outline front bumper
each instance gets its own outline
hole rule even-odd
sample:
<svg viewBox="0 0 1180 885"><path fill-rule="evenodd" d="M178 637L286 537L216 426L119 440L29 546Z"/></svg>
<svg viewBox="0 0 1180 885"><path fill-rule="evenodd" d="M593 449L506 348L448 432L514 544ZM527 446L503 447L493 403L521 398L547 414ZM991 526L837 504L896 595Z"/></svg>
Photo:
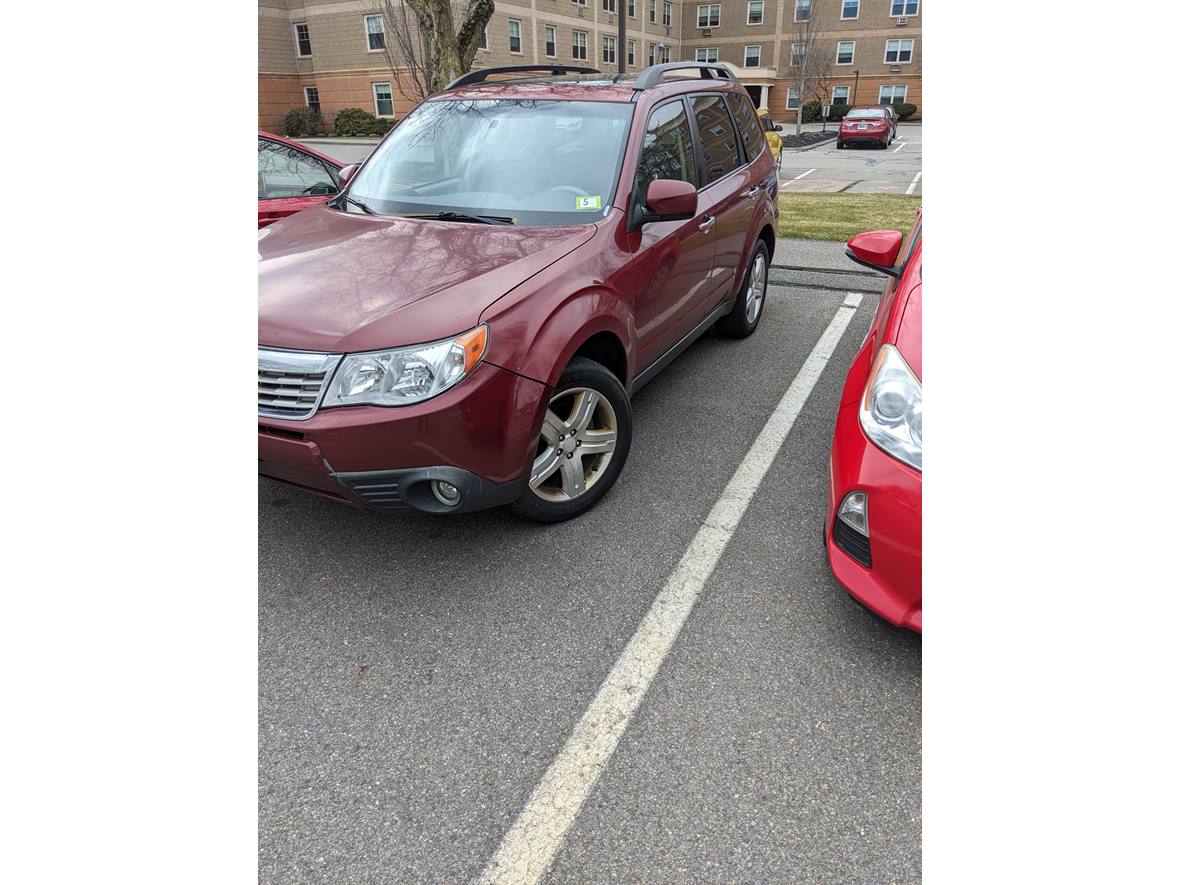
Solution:
<svg viewBox="0 0 1180 885"><path fill-rule="evenodd" d="M439 513L467 512L513 501L527 486L527 471L548 397L546 386L483 361L462 382L437 397L416 405L391 408L360 406L323 409L304 422L259 416L259 474L359 508L381 511L414 510ZM448 506L439 501L429 488L432 480L446 481L460 490L459 504Z"/></svg>
<svg viewBox="0 0 1180 885"><path fill-rule="evenodd" d="M835 577L857 601L893 624L922 633L921 516L921 474L882 451L867 438L859 425L858 408L870 366L871 348L865 346L850 370L837 418L831 454L829 497L824 535L829 561ZM858 559L871 561L868 567L844 549L834 536L837 509L847 494L857 489L867 494L869 535L867 556L862 553ZM843 546L853 553L861 553L844 541Z"/></svg>

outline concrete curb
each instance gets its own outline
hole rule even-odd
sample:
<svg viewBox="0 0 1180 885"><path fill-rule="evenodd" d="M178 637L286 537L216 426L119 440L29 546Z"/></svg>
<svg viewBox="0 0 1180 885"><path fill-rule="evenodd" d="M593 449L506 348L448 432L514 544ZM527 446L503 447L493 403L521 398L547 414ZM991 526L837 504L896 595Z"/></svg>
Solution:
<svg viewBox="0 0 1180 885"><path fill-rule="evenodd" d="M853 269L800 266L773 263L772 261L770 268L786 271L813 273L819 273L871 277L879 276L878 272L866 270L857 270Z"/></svg>
<svg viewBox="0 0 1180 885"><path fill-rule="evenodd" d="M796 148L783 147L781 152L787 152L796 153L809 151L829 143L837 138L837 132L833 132L831 137L807 146Z"/></svg>

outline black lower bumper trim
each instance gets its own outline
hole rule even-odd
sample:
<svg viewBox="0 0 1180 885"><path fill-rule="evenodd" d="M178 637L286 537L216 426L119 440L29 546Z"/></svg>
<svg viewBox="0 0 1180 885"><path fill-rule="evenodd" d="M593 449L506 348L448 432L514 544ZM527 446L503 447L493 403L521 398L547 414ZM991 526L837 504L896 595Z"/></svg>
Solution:
<svg viewBox="0 0 1180 885"><path fill-rule="evenodd" d="M375 511L390 512L415 510L430 513L445 514L469 512L507 504L516 499L527 488L528 474L504 484L497 484L464 469L448 466L436 466L393 470L334 473L334 478L366 506ZM460 491L460 499L457 504L449 505L438 499L431 488L434 480L449 483Z"/></svg>

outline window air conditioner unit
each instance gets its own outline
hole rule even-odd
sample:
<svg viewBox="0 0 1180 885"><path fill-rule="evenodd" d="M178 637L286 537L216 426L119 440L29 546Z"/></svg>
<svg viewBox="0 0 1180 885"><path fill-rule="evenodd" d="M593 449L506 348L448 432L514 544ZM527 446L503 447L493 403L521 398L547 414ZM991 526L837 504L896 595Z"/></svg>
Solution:
<svg viewBox="0 0 1180 885"><path fill-rule="evenodd" d="M671 32L671 30L670 26L665 26L665 34L666 36L670 36Z"/></svg>
<svg viewBox="0 0 1180 885"><path fill-rule="evenodd" d="M900 64L895 64L890 66L890 73L900 73L902 69Z"/></svg>
<svg viewBox="0 0 1180 885"><path fill-rule="evenodd" d="M896 26L904 26L908 25L908 18L903 16L896 19Z"/></svg>
<svg viewBox="0 0 1180 885"><path fill-rule="evenodd" d="M702 30L702 37L712 37L712 30L707 28Z"/></svg>
<svg viewBox="0 0 1180 885"><path fill-rule="evenodd" d="M577 10L577 15L580 17L584 17L585 11L584 7L578 5Z"/></svg>

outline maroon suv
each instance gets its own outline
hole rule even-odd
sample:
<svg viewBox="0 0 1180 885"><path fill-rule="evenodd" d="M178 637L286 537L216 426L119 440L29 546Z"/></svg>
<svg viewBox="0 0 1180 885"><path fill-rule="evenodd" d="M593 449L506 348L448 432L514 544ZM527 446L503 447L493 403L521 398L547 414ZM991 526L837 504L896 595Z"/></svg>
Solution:
<svg viewBox="0 0 1180 885"><path fill-rule="evenodd" d="M774 164L748 93L719 65L669 63L623 78L565 66L487 69L465 75L406 116L360 167L341 170L342 193L325 203L278 222L259 233L259 473L349 504L381 511L463 512L507 503L534 520L555 521L581 514L606 493L624 467L633 433L630 396L712 325L731 338L750 336L761 319L774 240L777 186ZM510 72L517 79L486 80Z"/></svg>

